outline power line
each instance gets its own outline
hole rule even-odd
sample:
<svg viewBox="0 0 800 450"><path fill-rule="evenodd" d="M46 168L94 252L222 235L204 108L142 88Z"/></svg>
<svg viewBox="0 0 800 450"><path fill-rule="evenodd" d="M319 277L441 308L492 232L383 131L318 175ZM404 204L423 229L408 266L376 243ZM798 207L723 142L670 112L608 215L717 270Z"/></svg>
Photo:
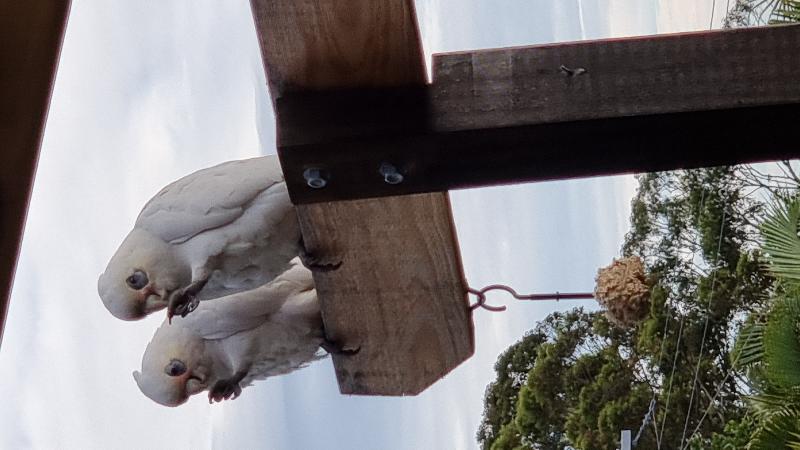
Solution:
<svg viewBox="0 0 800 450"><path fill-rule="evenodd" d="M729 370L727 372L725 376L718 386L714 395L711 399L710 403L699 420L697 425L691 434L697 433L705 418L713 407L715 402L725 383L734 372L739 359L743 352L741 349L734 359ZM753 335L749 333L741 348L747 347Z"/></svg>
<svg viewBox="0 0 800 450"><path fill-rule="evenodd" d="M664 412L662 419L661 429L659 433L656 433L657 447L660 450L666 421L668 414L671 397L671 392L676 366L684 325L685 315L682 314L676 340L675 349L671 371ZM706 187L704 185L703 188L699 205L699 211L703 211L705 204ZM696 245L692 247L692 256L690 262L692 265L695 258L697 246ZM666 326L664 334L662 338L662 355L666 336ZM661 358L660 356L659 363Z"/></svg>
<svg viewBox="0 0 800 450"><path fill-rule="evenodd" d="M656 402L656 398L655 396L651 399L648 410L636 435L632 442L632 448L636 447L642 435L644 430L649 423L653 419L655 410Z"/></svg>
<svg viewBox="0 0 800 450"><path fill-rule="evenodd" d="M706 307L705 318L703 332L700 344L700 349L697 362L690 396L690 400L685 421L684 428L679 448L683 448L683 445L691 414L691 410L693 403L696 386L706 338L710 316L711 303L713 298L716 281L717 269L712 273L711 288L708 301ZM716 257L716 265L719 265L719 256L720 254L727 209L723 207Z"/></svg>
<svg viewBox="0 0 800 450"><path fill-rule="evenodd" d="M713 23L715 12L715 10L716 0L712 0L711 16L710 20L709 29L712 29L713 27Z"/></svg>

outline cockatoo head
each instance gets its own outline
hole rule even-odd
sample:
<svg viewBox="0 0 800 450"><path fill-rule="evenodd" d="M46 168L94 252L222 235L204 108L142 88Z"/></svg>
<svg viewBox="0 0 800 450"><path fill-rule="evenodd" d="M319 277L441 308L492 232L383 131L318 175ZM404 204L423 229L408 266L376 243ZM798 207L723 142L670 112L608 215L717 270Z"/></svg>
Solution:
<svg viewBox="0 0 800 450"><path fill-rule="evenodd" d="M153 401L166 406L174 407L185 403L190 396L204 391L208 386L213 367L213 361L206 353L203 339L182 326L165 324L158 329L145 351L142 362L142 370L133 372L133 376L140 390Z"/></svg>
<svg viewBox="0 0 800 450"><path fill-rule="evenodd" d="M191 283L191 270L186 264L182 264L175 255L173 247L145 230L135 228L128 235L110 261L104 273L100 275L98 282L98 292L105 306L115 317L125 320L138 320L153 312L166 308L170 292Z"/></svg>

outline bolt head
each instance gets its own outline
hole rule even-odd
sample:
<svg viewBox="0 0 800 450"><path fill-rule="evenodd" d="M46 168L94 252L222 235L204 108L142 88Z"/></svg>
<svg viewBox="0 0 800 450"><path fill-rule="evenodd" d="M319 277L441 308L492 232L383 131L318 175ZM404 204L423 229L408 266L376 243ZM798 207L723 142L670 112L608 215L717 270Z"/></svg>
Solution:
<svg viewBox="0 0 800 450"><path fill-rule="evenodd" d="M382 163L379 169L380 174L384 177L384 181L388 184L394 185L402 183L404 179L403 175L400 173L394 165L387 163Z"/></svg>
<svg viewBox="0 0 800 450"><path fill-rule="evenodd" d="M303 176L306 181L308 186L314 189L319 189L323 188L327 185L327 181L321 170L317 168L309 168L304 171Z"/></svg>
<svg viewBox="0 0 800 450"><path fill-rule="evenodd" d="M391 173L393 174L388 174L384 176L384 179L386 183L393 185L399 184L403 181L404 177L399 173Z"/></svg>

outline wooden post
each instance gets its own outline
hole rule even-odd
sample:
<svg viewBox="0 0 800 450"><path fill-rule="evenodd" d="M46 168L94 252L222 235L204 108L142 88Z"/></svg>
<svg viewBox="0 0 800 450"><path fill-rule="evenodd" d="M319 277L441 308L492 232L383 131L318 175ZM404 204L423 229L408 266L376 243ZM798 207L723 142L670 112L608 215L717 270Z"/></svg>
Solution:
<svg viewBox="0 0 800 450"><path fill-rule="evenodd" d="M314 274L328 337L346 346L360 347L360 352L352 356L332 356L342 394L412 395L420 392L470 356L474 350L472 324L466 296L466 288L447 193L436 193L402 197L304 205L297 207L305 244L312 253L343 262L341 268L333 272ZM251 0L253 11L278 124L278 149L282 159L292 132L320 134L315 125L299 131L283 127L293 113L279 106L288 102L319 116L321 126L337 117L335 111L313 111L313 105L303 105L303 97L344 89L420 89L427 82L412 0ZM332 130L347 138L353 129L339 128Z"/></svg>
<svg viewBox="0 0 800 450"><path fill-rule="evenodd" d="M408 194L500 184L708 166L800 157L800 148L791 132L800 113L800 83L793 82L800 70L800 25L780 26L568 43L435 55L433 83L426 89L345 89L334 92L312 93L278 103L283 162L293 201L303 203ZM309 189L302 175L304 168L316 167L328 173L330 181L324 189ZM390 185L379 175L379 166L390 162L403 176L402 182Z"/></svg>
<svg viewBox="0 0 800 450"><path fill-rule="evenodd" d="M8 308L8 304L40 147L70 4L69 0L0 1L0 92L0 173L0 279L0 343Z"/></svg>

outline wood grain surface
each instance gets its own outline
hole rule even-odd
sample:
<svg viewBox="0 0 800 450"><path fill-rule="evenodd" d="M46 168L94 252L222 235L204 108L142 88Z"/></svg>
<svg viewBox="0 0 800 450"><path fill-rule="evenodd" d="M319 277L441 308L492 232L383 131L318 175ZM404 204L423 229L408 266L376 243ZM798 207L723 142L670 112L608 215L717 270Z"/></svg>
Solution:
<svg viewBox="0 0 800 450"><path fill-rule="evenodd" d="M389 197L379 200L363 200L299 206L303 234L310 251L343 263L339 271L314 274L318 292L323 303L323 316L329 338L349 347L360 347L360 352L353 356L333 356L342 393L394 395L413 395L420 392L473 353L473 333L464 293L465 288L447 195L422 194L417 196Z"/></svg>
<svg viewBox="0 0 800 450"><path fill-rule="evenodd" d="M747 163L800 157L800 148L791 132L800 113L800 84L793 81L800 68L800 25L766 27L603 40L463 52L434 56L434 80L425 92L396 88L377 95L372 89L361 89L306 96L280 104L284 137L283 162L295 204L429 192L502 184ZM307 188L300 169L309 166L323 167L331 177L328 188L319 190ZM393 163L404 176L402 184L388 185L375 172L383 161ZM351 137L343 138L341 129L351 131Z"/></svg>
<svg viewBox="0 0 800 450"><path fill-rule="evenodd" d="M413 2L400 0L252 0L251 4L256 24L267 76L273 100L293 91L372 86L381 87L424 83L426 78Z"/></svg>
<svg viewBox="0 0 800 450"><path fill-rule="evenodd" d="M717 110L741 107L794 103L800 101L800 84L793 81L800 68L800 59L796 55L800 42L800 24L599 40L434 55L432 101L434 107L432 127L439 132L520 126L634 116Z"/></svg>
<svg viewBox="0 0 800 450"><path fill-rule="evenodd" d="M362 348L355 356L333 356L341 393L373 395L413 395L419 393L474 353L472 322L467 310L466 287L447 193L434 193L408 197L306 205L298 208L304 239L309 252L343 263L338 271L314 274L329 338L346 346ZM298 96L297 107L303 108L302 96L308 93L353 88L375 88L425 85L424 62L412 0L251 0L273 104ZM277 110L279 154L286 134L281 128L283 111ZM336 109L320 115L323 123Z"/></svg>

